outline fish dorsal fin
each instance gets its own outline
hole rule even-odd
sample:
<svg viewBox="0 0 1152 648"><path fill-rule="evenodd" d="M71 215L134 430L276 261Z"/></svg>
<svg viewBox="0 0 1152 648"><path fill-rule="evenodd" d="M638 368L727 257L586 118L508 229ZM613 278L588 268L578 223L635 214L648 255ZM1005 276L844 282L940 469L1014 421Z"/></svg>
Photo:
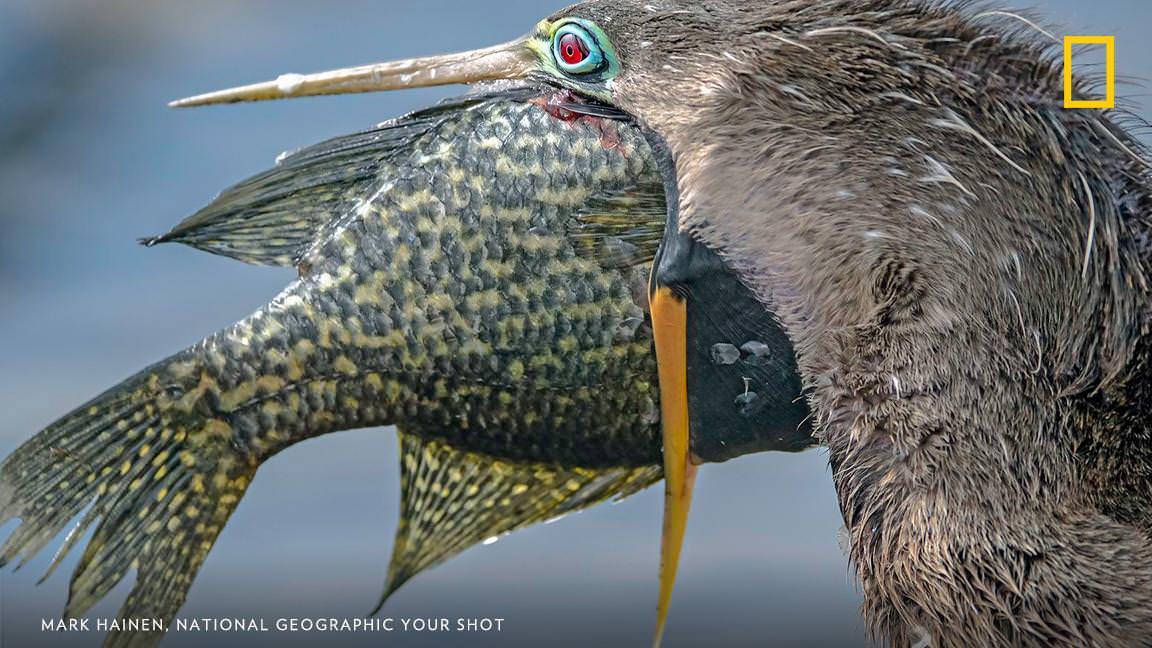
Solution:
<svg viewBox="0 0 1152 648"><path fill-rule="evenodd" d="M176 242L253 264L287 266L294 265L311 246L324 224L353 210L359 202L368 198L387 172L387 164L395 155L410 154L412 143L452 115L484 102L496 100L525 100L540 92L530 87L515 87L469 94L382 124L373 129L332 139L282 156L273 168L241 182L224 191L208 205L180 223L166 234L140 240L147 246L169 242Z"/></svg>
<svg viewBox="0 0 1152 648"><path fill-rule="evenodd" d="M664 233L667 212L664 188L660 182L649 182L624 190L593 196L579 211L568 225L568 236L573 241L577 253L595 260L603 267L617 269L652 262Z"/></svg>
<svg viewBox="0 0 1152 648"><path fill-rule="evenodd" d="M500 460L482 454L458 450L440 441L398 431L401 453L401 511L385 588L376 610L403 584L418 574L481 542L541 522L583 509L610 498L623 499L658 481L663 473L659 466L609 468L605 469L565 468L536 463L517 463Z"/></svg>

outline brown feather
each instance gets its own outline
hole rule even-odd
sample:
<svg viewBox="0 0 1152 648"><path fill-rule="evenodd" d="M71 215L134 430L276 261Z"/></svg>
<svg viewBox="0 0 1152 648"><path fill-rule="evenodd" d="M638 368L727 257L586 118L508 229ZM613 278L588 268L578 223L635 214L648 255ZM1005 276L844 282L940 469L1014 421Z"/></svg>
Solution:
<svg viewBox="0 0 1152 648"><path fill-rule="evenodd" d="M780 319L795 348L819 436L826 444L872 631L898 647L927 635L934 646L1147 644L1152 636L1152 400L1149 274L1152 252L1152 190L1148 158L1120 111L1064 110L1059 53L1033 20L965 5L909 0L793 0L773 2L614 1L586 3L568 11L602 25L620 54L622 71L613 84L614 103L637 116L666 140L677 169L680 226L721 252ZM1077 92L1087 94L1093 86L1081 78Z"/></svg>

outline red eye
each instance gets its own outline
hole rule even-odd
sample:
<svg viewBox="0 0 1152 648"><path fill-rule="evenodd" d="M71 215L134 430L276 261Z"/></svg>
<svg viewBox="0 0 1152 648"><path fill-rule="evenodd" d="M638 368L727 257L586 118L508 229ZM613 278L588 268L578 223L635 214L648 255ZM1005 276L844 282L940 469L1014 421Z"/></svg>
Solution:
<svg viewBox="0 0 1152 648"><path fill-rule="evenodd" d="M564 63L568 65L577 65L584 61L587 57L589 53L589 49L581 38L573 33L563 34L559 42L559 53Z"/></svg>

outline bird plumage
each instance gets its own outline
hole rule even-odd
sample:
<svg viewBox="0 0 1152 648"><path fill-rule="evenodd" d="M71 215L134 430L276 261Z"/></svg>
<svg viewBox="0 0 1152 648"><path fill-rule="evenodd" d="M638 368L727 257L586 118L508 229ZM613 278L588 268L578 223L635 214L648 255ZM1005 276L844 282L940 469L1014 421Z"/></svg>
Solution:
<svg viewBox="0 0 1152 648"><path fill-rule="evenodd" d="M660 610L666 613L695 470L690 454L694 441L724 449L730 430L689 415L696 405L741 407L748 402L697 383L701 353L691 348L693 317L722 319L724 295L735 295L748 317L727 319L736 342L758 342L766 329L787 343L764 345L776 360L793 358L815 438L826 444L870 628L877 637L903 647L927 637L933 645L1145 645L1152 634L1152 379L1152 319L1148 264L1152 262L1152 185L1148 157L1120 111L1068 111L1052 34L1018 14L932 0L589 0L542 21L525 38L476 52L395 62L299 77L299 83L267 82L181 100L178 106L390 89L499 78L531 79L562 88L558 96L595 100L591 114L623 112L638 123L651 164L624 201L582 191L597 174L576 174L568 188L598 206L576 221L596 232L618 231L622 212L651 214L653 185L662 182L668 218L648 289L660 380L667 507ZM611 464L618 452L642 448L637 461L653 461L654 435L638 444L575 446L554 436L496 439L489 452L531 462L546 456L549 442ZM242 227L228 245L253 261L298 262L305 276L339 283L340 268L314 263L291 236L276 240L274 254L250 257L251 234ZM627 243L589 256L611 267L650 248ZM685 292L676 278L725 282L724 290ZM314 254L342 246L345 221L337 221ZM216 227L208 214L173 236L194 242L197 227ZM566 98L543 107L561 122L571 117ZM631 233L647 244L658 227L649 220ZM449 173L421 180L434 188L459 180ZM773 389L774 405L789 405L792 389ZM439 434L452 444L472 443L473 436ZM620 139L599 133L596 141L611 150ZM1077 78L1074 93L1091 93L1093 85ZM737 356L721 352L717 364L734 365ZM520 374L508 364L490 378Z"/></svg>
<svg viewBox="0 0 1152 648"><path fill-rule="evenodd" d="M927 635L933 645L1133 645L1152 638L1152 491L1149 273L1152 193L1147 154L1115 111L1065 110L1055 43L1017 16L968 6L916 0L807 0L763 3L714 2L588 3L570 11L606 26L623 61L613 101L659 134L676 164L678 226L721 254L776 316L792 340L818 437L827 445L871 630L900 647Z"/></svg>

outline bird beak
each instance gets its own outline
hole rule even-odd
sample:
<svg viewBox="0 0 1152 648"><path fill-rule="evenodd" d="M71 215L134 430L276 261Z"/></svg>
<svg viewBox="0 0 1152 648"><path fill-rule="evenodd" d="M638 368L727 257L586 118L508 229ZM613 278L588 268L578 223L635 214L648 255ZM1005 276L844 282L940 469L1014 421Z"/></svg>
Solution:
<svg viewBox="0 0 1152 648"><path fill-rule="evenodd" d="M661 643L687 522L697 464L723 461L745 454L770 450L797 451L813 445L793 350L786 334L766 307L714 251L678 229L672 213L653 266L648 294L657 361L664 447L665 499L657 626L654 645Z"/></svg>
<svg viewBox="0 0 1152 648"><path fill-rule="evenodd" d="M285 74L274 80L197 95L171 102L170 107L190 107L214 104L283 99L309 96L372 92L453 84L463 84L495 80L524 78L538 68L537 54L530 45L531 37L524 37L501 45L464 52L374 64L303 75Z"/></svg>
<svg viewBox="0 0 1152 648"><path fill-rule="evenodd" d="M657 648L661 643L673 590L689 511L697 467L689 460L689 421L686 366L687 310L684 300L667 287L656 287L650 294L650 308L657 359L662 422L665 489L665 498L661 548L660 579L657 614L657 624L653 645Z"/></svg>

